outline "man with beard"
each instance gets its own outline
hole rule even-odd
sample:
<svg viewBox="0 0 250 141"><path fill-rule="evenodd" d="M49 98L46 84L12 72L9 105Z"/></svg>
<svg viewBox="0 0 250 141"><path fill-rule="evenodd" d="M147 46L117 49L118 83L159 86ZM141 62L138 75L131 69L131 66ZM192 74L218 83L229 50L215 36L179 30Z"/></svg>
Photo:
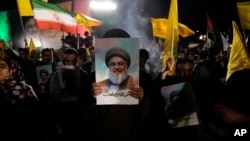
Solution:
<svg viewBox="0 0 250 141"><path fill-rule="evenodd" d="M109 69L109 78L99 82L98 83L97 85L99 85L101 89L99 90L101 91L95 91L97 92L96 94L106 93L110 91L114 92L121 91L121 90L133 88L135 85L136 83L138 86L138 80L135 80L132 76L128 75L128 67L129 69L131 59L130 56L127 51L123 49L118 47L115 47L108 50L105 56L105 61L106 65ZM137 98L140 99L140 96L138 95L133 95Z"/></svg>
<svg viewBox="0 0 250 141"><path fill-rule="evenodd" d="M119 140L119 141L142 140L150 140L148 132L149 124L148 120L149 114L149 100L148 93L150 93L149 87L144 83L147 83L147 79L144 77L140 77L139 86L138 85L138 80L137 80L128 74L128 69L132 60L130 56L127 51L119 47L115 47L108 50L105 55L105 63L109 70L109 75L108 79L96 82L94 77L92 85L92 91L93 97L107 92L112 90L112 92L121 91L125 89L129 91L128 94L133 97L139 99L139 104L135 105L124 105L120 104L116 105L112 104L108 105L96 105L96 126L97 124L96 136L98 141L114 141ZM123 38L130 38L129 34L125 31L120 29L111 29L106 32L103 36L103 38L110 38L114 37Z"/></svg>

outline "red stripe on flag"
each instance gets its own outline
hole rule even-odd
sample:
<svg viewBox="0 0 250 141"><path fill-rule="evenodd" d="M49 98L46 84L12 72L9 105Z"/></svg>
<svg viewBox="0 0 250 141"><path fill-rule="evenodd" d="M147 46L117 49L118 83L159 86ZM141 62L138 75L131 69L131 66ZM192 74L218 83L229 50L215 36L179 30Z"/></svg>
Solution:
<svg viewBox="0 0 250 141"><path fill-rule="evenodd" d="M75 26L68 26L64 24L56 22L42 21L40 21L36 20L36 24L39 29L50 29L62 31L69 33L72 33L76 35L77 31L77 27Z"/></svg>
<svg viewBox="0 0 250 141"><path fill-rule="evenodd" d="M210 18L208 14L207 15L207 30L212 30L213 28L213 26Z"/></svg>

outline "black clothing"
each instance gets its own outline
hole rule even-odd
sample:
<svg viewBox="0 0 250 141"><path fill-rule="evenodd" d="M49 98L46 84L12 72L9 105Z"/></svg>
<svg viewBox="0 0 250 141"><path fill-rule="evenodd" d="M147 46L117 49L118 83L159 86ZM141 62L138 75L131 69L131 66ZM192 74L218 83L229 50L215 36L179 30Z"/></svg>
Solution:
<svg viewBox="0 0 250 141"><path fill-rule="evenodd" d="M91 80L89 74L85 71L79 68L76 68L73 73L67 71L67 75L61 75L66 78L63 80L68 82L65 89L60 89L60 84L62 83L59 78L60 76L60 69L52 75L50 82L50 93L52 98L56 100L56 104L58 117L58 122L60 126L61 130L61 134L62 140L83 140L86 138L93 138L94 134L95 134L94 130L95 126L94 119L95 121L95 111L94 106L95 100L91 94Z"/></svg>
<svg viewBox="0 0 250 141"><path fill-rule="evenodd" d="M33 62L27 59L22 59L14 53L11 49L7 49L6 51L5 49L5 53L11 58L18 62L21 67L21 70L24 75L24 79L25 79L27 84L31 85L36 93L37 94L39 93L39 89L37 76L36 71L36 66L32 63Z"/></svg>

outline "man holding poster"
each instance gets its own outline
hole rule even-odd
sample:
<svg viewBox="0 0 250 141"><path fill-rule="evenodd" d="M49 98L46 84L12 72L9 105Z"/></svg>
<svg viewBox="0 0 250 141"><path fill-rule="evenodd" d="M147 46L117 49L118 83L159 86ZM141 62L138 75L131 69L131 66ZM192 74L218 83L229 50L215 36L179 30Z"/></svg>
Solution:
<svg viewBox="0 0 250 141"><path fill-rule="evenodd" d="M151 135L149 129L150 128L149 113L150 109L149 98L150 91L148 88L147 81L139 72L139 39L135 38L130 38L130 35L125 31L121 29L111 29L104 33L103 38L96 38L95 43L95 69L92 86L92 93L96 98L96 124L97 129L95 133L98 141L113 141L148 140ZM112 94L116 94L123 90L127 90L126 97L123 95L112 95L111 91L117 91ZM106 95L110 93L110 95Z"/></svg>
<svg viewBox="0 0 250 141"><path fill-rule="evenodd" d="M120 101L126 100L125 103L130 104L134 104L138 103L138 98L139 100L143 98L143 93L141 88L139 88L139 80L128 74L128 69L130 65L131 59L130 55L129 54L125 49L118 47L113 47L108 50L105 55L105 63L108 68L108 73L109 77L108 78L98 82L94 84L94 95L96 96L101 95L102 99L99 99L100 103L105 104L109 104L106 102L110 102L110 99L107 97L111 97L111 99L113 99L114 104L125 104ZM98 99L97 102L98 104Z"/></svg>

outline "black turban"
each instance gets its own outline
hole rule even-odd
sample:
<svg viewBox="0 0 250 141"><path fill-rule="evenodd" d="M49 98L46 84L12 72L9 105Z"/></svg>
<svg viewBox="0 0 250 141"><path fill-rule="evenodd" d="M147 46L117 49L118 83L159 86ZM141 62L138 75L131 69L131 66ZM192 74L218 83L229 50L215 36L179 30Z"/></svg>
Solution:
<svg viewBox="0 0 250 141"><path fill-rule="evenodd" d="M125 30L117 28L113 28L115 29L111 29L105 32L103 36L103 38L130 38L130 36Z"/></svg>
<svg viewBox="0 0 250 141"><path fill-rule="evenodd" d="M129 67L131 59L130 56L127 51L123 49L118 47L116 47L109 49L106 53L105 58L105 62L108 67L108 63L111 58L117 56L115 57L120 57L124 59L122 60L125 60L127 64L128 68Z"/></svg>

